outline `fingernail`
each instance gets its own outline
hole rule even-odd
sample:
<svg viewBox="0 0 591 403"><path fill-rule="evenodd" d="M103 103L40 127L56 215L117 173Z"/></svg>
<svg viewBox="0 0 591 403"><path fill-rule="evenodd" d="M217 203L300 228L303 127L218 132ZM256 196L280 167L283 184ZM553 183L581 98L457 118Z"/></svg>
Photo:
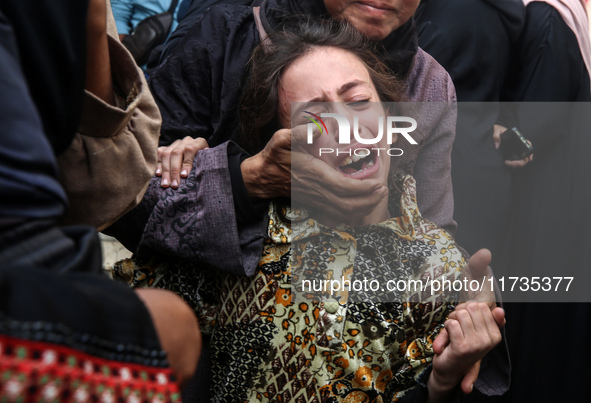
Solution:
<svg viewBox="0 0 591 403"><path fill-rule="evenodd" d="M181 176L187 176L188 174L186 170L184 170L181 172Z"/></svg>
<svg viewBox="0 0 591 403"><path fill-rule="evenodd" d="M159 168L158 167L155 173L158 175L161 174L161 169Z"/></svg>
<svg viewBox="0 0 591 403"><path fill-rule="evenodd" d="M176 179L174 181L173 179L171 186L174 188L178 187L178 183Z"/></svg>
<svg viewBox="0 0 591 403"><path fill-rule="evenodd" d="M169 183L168 179L163 179L162 182L162 186L168 186L169 184Z"/></svg>
<svg viewBox="0 0 591 403"><path fill-rule="evenodd" d="M472 384L470 387L470 392L474 391L473 390L474 385Z"/></svg>

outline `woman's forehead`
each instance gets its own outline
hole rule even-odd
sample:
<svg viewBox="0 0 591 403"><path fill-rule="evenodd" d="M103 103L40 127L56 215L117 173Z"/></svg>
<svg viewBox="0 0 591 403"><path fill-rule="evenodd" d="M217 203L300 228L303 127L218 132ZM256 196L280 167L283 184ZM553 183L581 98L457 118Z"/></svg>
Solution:
<svg viewBox="0 0 591 403"><path fill-rule="evenodd" d="M367 86L372 87L370 74L365 64L354 54L346 50L330 47L319 47L312 50L292 63L285 71L281 79L282 90L291 98L296 97L291 101L309 101L324 94L333 96L338 94L348 83L363 83Z"/></svg>

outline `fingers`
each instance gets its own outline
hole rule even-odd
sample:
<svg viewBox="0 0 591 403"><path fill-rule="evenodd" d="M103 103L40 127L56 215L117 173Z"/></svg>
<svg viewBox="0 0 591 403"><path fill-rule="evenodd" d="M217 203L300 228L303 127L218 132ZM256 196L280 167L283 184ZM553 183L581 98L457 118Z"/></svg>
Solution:
<svg viewBox="0 0 591 403"><path fill-rule="evenodd" d="M290 136L291 146L293 149L304 146L308 144L312 144L316 139L322 135L321 131L314 127L313 126L312 134L311 138L308 138L308 125L304 124L295 127L290 130Z"/></svg>
<svg viewBox="0 0 591 403"><path fill-rule="evenodd" d="M350 197L346 199L341 198L335 203L328 201L324 205L321 196L315 197L311 194L305 195L300 195L294 199L306 205L309 210L317 217L321 214L339 222L355 222L356 219L360 219L371 213L376 207L381 199L387 195L387 188L385 192L375 192L368 196ZM327 199L332 199L332 196Z"/></svg>
<svg viewBox="0 0 591 403"><path fill-rule="evenodd" d="M327 215L342 222L350 222L356 218L361 218L371 213L383 198L387 196L388 192L388 188L381 188L369 194L358 196L339 196L332 194L325 188L320 188L316 190L308 189L308 193L296 192L293 193L293 200L304 205L312 211L319 210L319 213Z"/></svg>
<svg viewBox="0 0 591 403"><path fill-rule="evenodd" d="M493 138L495 146L495 149L499 149L501 142L501 134L506 131L507 131L507 128L501 125L497 124L493 125Z"/></svg>
<svg viewBox="0 0 591 403"><path fill-rule="evenodd" d="M506 322L505 313L504 309L499 307L497 307L492 310L492 315L499 329L501 329L505 326Z"/></svg>
<svg viewBox="0 0 591 403"><path fill-rule="evenodd" d="M378 204L388 195L388 188L376 179L368 179L362 180L344 176L343 174L309 152L309 145L316 138L324 134L312 125L313 130L308 134L308 124L277 131L268 145L270 149L268 153L276 155L276 159L280 159L282 155L277 152L272 152L271 148L289 150L291 190L291 197L296 201L304 204L309 208L318 209L335 219L339 220L364 217L373 211Z"/></svg>
<svg viewBox="0 0 591 403"><path fill-rule="evenodd" d="M291 173L292 199L313 208L321 209L334 218L341 218L362 217L372 212L382 199L388 196L389 189L377 179L356 179L344 176L343 174L319 159L314 157L305 151L291 152Z"/></svg>
<svg viewBox="0 0 591 403"><path fill-rule="evenodd" d="M484 276L488 274L488 267L492 259L492 253L487 249L480 249L473 255L471 257L464 271L470 280L474 279L479 280Z"/></svg>
<svg viewBox="0 0 591 403"><path fill-rule="evenodd" d="M169 165L170 185L173 189L177 189L180 183L180 175L181 167L183 160L184 154L181 143L172 149L169 156L170 160ZM167 173L164 171L163 175Z"/></svg>
<svg viewBox="0 0 591 403"><path fill-rule="evenodd" d="M450 317L444 324L449 336L449 342L455 346L461 346L466 338L464 334L464 330L462 324L466 325L466 314L467 314L465 310L461 310L452 312L456 315L450 315ZM462 322L459 320L462 319Z"/></svg>
<svg viewBox="0 0 591 403"><path fill-rule="evenodd" d="M514 169L517 168L521 168L525 166L529 163L533 161L533 157L534 155L532 152L532 154L525 158L521 160L514 161L510 161L510 160L505 161L505 165L506 165ZM531 146L532 146L532 142L531 141L526 139L527 143Z"/></svg>
<svg viewBox="0 0 591 403"><path fill-rule="evenodd" d="M531 155L521 160L513 161L508 160L504 162L505 164L506 165L512 168L521 168L525 166L532 161L533 161L533 154L531 154Z"/></svg>
<svg viewBox="0 0 591 403"><path fill-rule="evenodd" d="M493 138L495 146L495 149L499 149L501 142L501 134L508 130L505 127L497 124L493 125ZM503 163L511 168L515 169L517 168L521 168L525 166L533 160L533 154L521 160L513 161L507 160ZM527 140L527 142L531 145L531 141Z"/></svg>
<svg viewBox="0 0 591 403"><path fill-rule="evenodd" d="M308 169L301 173L297 169L292 172L292 199L313 208L320 209L335 218L342 218L363 217L372 212L379 203L387 196L389 191L387 187L374 180L359 180L345 177L320 160L313 158L308 164Z"/></svg>
<svg viewBox="0 0 591 403"><path fill-rule="evenodd" d="M183 157L181 166L180 177L187 178L193 166L193 162L195 157L199 151L209 148L208 144L206 140L202 138L198 138L196 139L191 139L189 143L186 147L183 153Z"/></svg>
<svg viewBox="0 0 591 403"><path fill-rule="evenodd" d="M433 350L437 352L433 359L433 369L434 379L440 384L451 386L461 384L461 388L464 393L470 393L476 380L477 380L480 367L480 360L496 345L500 342L501 336L497 323L487 304L480 302L470 302L457 307L455 311L450 314L448 319L444 324L448 336L440 335L433 343ZM504 316L500 309L496 314Z"/></svg>
<svg viewBox="0 0 591 403"><path fill-rule="evenodd" d="M170 176L170 154L176 141L171 146L165 147L158 147L158 166L160 170L161 184L161 188L167 188L171 185Z"/></svg>
<svg viewBox="0 0 591 403"><path fill-rule="evenodd" d="M174 141L170 146L158 148L158 163L156 173L157 176L161 176L161 186L164 188L171 187L175 189L179 186L181 178L186 178L191 170L194 159L198 151L209 148L205 139L201 138L194 139L188 136L183 139Z"/></svg>
<svg viewBox="0 0 591 403"><path fill-rule="evenodd" d="M472 256L462 273L462 281L466 284L471 284L475 281L480 285L479 287L467 286L462 287L459 296L460 302L475 301L479 301L488 303L491 310L496 306L495 302L496 300L493 286L492 277L489 273L489 265L492 256L489 250L485 249L481 249Z"/></svg>
<svg viewBox="0 0 591 403"><path fill-rule="evenodd" d="M479 359L469 370L466 374L462 380L461 385L461 389L464 394L468 394L472 392L474 384L478 378L481 362Z"/></svg>
<svg viewBox="0 0 591 403"><path fill-rule="evenodd" d="M338 203L349 197L368 197L373 193L381 190L383 196L387 195L387 187L383 185L380 181L371 179L356 179L344 176L338 171L334 169L321 160L316 158L310 158L305 165L300 165L298 153L293 153L292 158L292 185L297 190L305 191L306 188L319 189L325 189L325 197L332 197L331 203Z"/></svg>
<svg viewBox="0 0 591 403"><path fill-rule="evenodd" d="M446 348L449 343L449 335L446 329L445 328L441 330L439 334L433 342L433 349L436 355L437 354L442 354L444 349Z"/></svg>
<svg viewBox="0 0 591 403"><path fill-rule="evenodd" d="M451 344L454 344L462 355L483 355L495 346L501 341L501 336L497 320L493 315L487 303L475 302L464 304L465 308L457 309L449 315L449 319L445 324L446 329L448 330ZM495 308L495 313L500 321L501 315L504 320L504 311L500 308Z"/></svg>

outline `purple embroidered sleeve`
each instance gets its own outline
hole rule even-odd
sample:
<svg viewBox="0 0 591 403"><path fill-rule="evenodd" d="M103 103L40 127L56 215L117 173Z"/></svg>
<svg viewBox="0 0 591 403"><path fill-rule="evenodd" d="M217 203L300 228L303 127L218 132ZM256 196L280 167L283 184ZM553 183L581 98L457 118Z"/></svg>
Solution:
<svg viewBox="0 0 591 403"><path fill-rule="evenodd" d="M413 175L417 183L417 196L419 207L424 217L434 222L453 234L457 226L453 218L453 192L451 178L451 150L455 136L455 129L457 114L455 88L449 75L431 56L419 48L407 81L406 98L410 102L421 104L415 105L421 108L421 121L417 130L419 147L406 151L399 166L401 172Z"/></svg>
<svg viewBox="0 0 591 403"><path fill-rule="evenodd" d="M195 158L192 170L188 178L182 181L178 189L161 189L160 178L153 178L150 184L141 208L150 210L140 243L138 253L144 251L157 252L184 258L209 268L237 274L253 275L261 255L263 241L265 233L267 216L259 223L237 226L231 181L228 171L227 142L219 146L200 151Z"/></svg>

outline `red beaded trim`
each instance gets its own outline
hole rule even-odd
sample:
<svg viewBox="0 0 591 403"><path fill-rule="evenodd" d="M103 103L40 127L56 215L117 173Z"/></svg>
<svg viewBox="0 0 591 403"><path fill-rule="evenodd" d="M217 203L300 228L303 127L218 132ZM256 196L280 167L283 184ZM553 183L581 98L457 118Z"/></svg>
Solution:
<svg viewBox="0 0 591 403"><path fill-rule="evenodd" d="M94 401L107 403L121 401L132 403L181 402L178 384L173 379L171 368L158 368L101 359L64 346L49 343L24 340L0 335L0 401L17 402L87 402Z"/></svg>

